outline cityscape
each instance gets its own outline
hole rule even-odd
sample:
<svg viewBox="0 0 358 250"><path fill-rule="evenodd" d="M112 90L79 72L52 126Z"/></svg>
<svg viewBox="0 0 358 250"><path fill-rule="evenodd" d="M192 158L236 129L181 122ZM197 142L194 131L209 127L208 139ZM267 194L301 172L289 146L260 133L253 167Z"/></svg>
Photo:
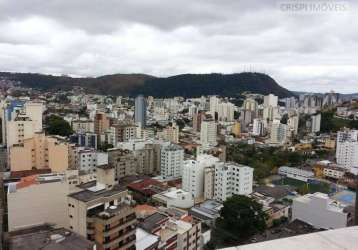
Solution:
<svg viewBox="0 0 358 250"><path fill-rule="evenodd" d="M332 0L246 1L187 0L179 1L70 1L0 0L0 59L0 250L297 250L358 250L358 129L357 36L350 28L357 15L356 3Z"/></svg>

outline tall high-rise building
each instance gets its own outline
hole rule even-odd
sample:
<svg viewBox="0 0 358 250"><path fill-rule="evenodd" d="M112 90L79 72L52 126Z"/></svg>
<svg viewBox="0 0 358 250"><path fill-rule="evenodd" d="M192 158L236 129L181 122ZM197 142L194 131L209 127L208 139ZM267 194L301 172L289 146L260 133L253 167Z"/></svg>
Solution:
<svg viewBox="0 0 358 250"><path fill-rule="evenodd" d="M299 115L297 114L290 116L287 121L287 125L289 130L295 135L297 135L298 131L299 119Z"/></svg>
<svg viewBox="0 0 358 250"><path fill-rule="evenodd" d="M215 118L215 113L218 111L219 99L217 96L210 96L209 101L210 110L209 110L211 115L212 115L213 118Z"/></svg>
<svg viewBox="0 0 358 250"><path fill-rule="evenodd" d="M206 119L201 122L200 140L201 144L205 147L210 146L216 146L217 144L217 126L216 122L212 119Z"/></svg>
<svg viewBox="0 0 358 250"><path fill-rule="evenodd" d="M193 127L194 131L199 132L201 128L201 123L205 118L205 112L203 111L198 111L198 113L194 114L193 117Z"/></svg>
<svg viewBox="0 0 358 250"><path fill-rule="evenodd" d="M259 118L255 118L253 122L253 130L252 134L256 136L263 136L265 133L265 128L264 124L265 124L263 120Z"/></svg>
<svg viewBox="0 0 358 250"><path fill-rule="evenodd" d="M204 170L204 198L205 200L209 199L213 199L214 195L214 191L215 175L215 166L211 166L213 167L206 167Z"/></svg>
<svg viewBox="0 0 358 250"><path fill-rule="evenodd" d="M146 125L146 103L145 99L143 95L138 95L135 99L135 123L140 124L140 125L143 129Z"/></svg>
<svg viewBox="0 0 358 250"><path fill-rule="evenodd" d="M258 104L256 100L250 97L248 98L246 98L243 103L242 107L244 110L248 110L252 111L256 113L258 109Z"/></svg>
<svg viewBox="0 0 358 250"><path fill-rule="evenodd" d="M196 160L188 160L184 162L183 172L182 179L182 187L184 191L190 192L194 198L204 197L204 171L206 167L212 166L220 160L212 155L202 154L203 155L198 155Z"/></svg>
<svg viewBox="0 0 358 250"><path fill-rule="evenodd" d="M318 114L312 115L311 118L311 131L312 133L316 133L320 131L321 121L321 115L319 112Z"/></svg>
<svg viewBox="0 0 358 250"><path fill-rule="evenodd" d="M264 96L264 106L267 107L271 106L273 107L277 107L278 103L278 96L272 95L274 94L270 94L266 96Z"/></svg>
<svg viewBox="0 0 358 250"><path fill-rule="evenodd" d="M272 122L271 129L271 133L270 137L271 139L271 143L278 144L283 144L286 142L287 136L287 125L285 124L280 123L280 120L275 120Z"/></svg>
<svg viewBox="0 0 358 250"><path fill-rule="evenodd" d="M240 122L236 122L232 127L231 131L233 135L234 133L235 137L240 137L241 133L241 124Z"/></svg>
<svg viewBox="0 0 358 250"><path fill-rule="evenodd" d="M182 174L183 165L184 157L184 152L183 148L178 145L174 144L170 144L170 145L163 146L161 150L161 158L160 162L161 168L161 175L164 177L180 177Z"/></svg>
<svg viewBox="0 0 358 250"><path fill-rule="evenodd" d="M337 142L336 155L337 163L341 166L346 168L350 170L358 167L358 130L346 130L344 131L339 131L337 134Z"/></svg>
<svg viewBox="0 0 358 250"><path fill-rule="evenodd" d="M234 120L234 113L235 105L229 102L223 102L219 104L218 104L217 108L218 118L219 121L226 121L230 122Z"/></svg>
<svg viewBox="0 0 358 250"><path fill-rule="evenodd" d="M114 167L115 171L115 176L116 180L117 180L123 177L133 175L136 173L137 166L138 164L137 159L133 152L129 150L125 149L114 148L108 150L108 165Z"/></svg>

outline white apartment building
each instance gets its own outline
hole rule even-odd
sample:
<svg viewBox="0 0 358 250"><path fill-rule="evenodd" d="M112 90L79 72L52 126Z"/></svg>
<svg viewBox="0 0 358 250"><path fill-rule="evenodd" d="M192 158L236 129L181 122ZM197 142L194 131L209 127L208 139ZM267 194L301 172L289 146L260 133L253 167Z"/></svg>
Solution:
<svg viewBox="0 0 358 250"><path fill-rule="evenodd" d="M234 120L234 117L235 105L229 102L225 102L218 104L217 108L218 116L218 120L220 121L224 121L229 122Z"/></svg>
<svg viewBox="0 0 358 250"><path fill-rule="evenodd" d="M323 175L326 177L334 179L341 179L345 175L346 169L340 167L334 166L325 166L323 170Z"/></svg>
<svg viewBox="0 0 358 250"><path fill-rule="evenodd" d="M314 174L313 171L299 168L285 166L281 166L278 170L278 174L285 176L289 178L295 179L306 182L310 179L314 178Z"/></svg>
<svg viewBox="0 0 358 250"><path fill-rule="evenodd" d="M219 103L219 98L216 96L210 96L209 101L209 110L213 117L215 117L215 112L217 112Z"/></svg>
<svg viewBox="0 0 358 250"><path fill-rule="evenodd" d="M42 103L30 102L25 102L22 106L7 108L4 107L5 112L3 122L3 139L6 144L8 148L15 144L19 144L23 143L23 140L30 138L34 135L35 132L42 132L42 114L44 110L44 106Z"/></svg>
<svg viewBox="0 0 358 250"><path fill-rule="evenodd" d="M183 174L182 173L184 158L184 149L178 145L174 144L169 144L171 145L163 146L161 149L161 158L160 165L161 175L166 178L167 177L179 177Z"/></svg>
<svg viewBox="0 0 358 250"><path fill-rule="evenodd" d="M280 123L280 120L277 120L277 119L273 121L271 127L270 142L274 144L283 144L286 142L287 136L287 125L285 124Z"/></svg>
<svg viewBox="0 0 358 250"><path fill-rule="evenodd" d="M221 202L225 201L228 198L235 194L240 195L247 195L252 193L253 179L253 168L239 164L230 162L226 163L220 163L215 164L215 174L214 195L214 199L215 199Z"/></svg>
<svg viewBox="0 0 358 250"><path fill-rule="evenodd" d="M253 121L253 130L252 134L255 136L263 136L265 133L265 124L263 120L259 118L255 118Z"/></svg>
<svg viewBox="0 0 358 250"><path fill-rule="evenodd" d="M354 167L358 167L358 130L346 130L344 131L339 131L337 134L337 139L336 154L337 164L349 170L353 169Z"/></svg>
<svg viewBox="0 0 358 250"><path fill-rule="evenodd" d="M299 115L292 115L294 116L290 116L287 121L287 125L289 130L293 132L294 135L297 135L298 131L299 119Z"/></svg>
<svg viewBox="0 0 358 250"><path fill-rule="evenodd" d="M108 153L100 152L98 152L94 149L85 148L81 147L77 147L79 148L76 148L75 157L75 162L77 169L87 171L95 169L97 165L98 166L108 164Z"/></svg>
<svg viewBox="0 0 358 250"><path fill-rule="evenodd" d="M320 131L321 121L321 115L320 113L318 114L312 115L311 118L311 131L312 133L316 133Z"/></svg>
<svg viewBox="0 0 358 250"><path fill-rule="evenodd" d="M269 107L264 107L263 112L263 118L265 122L268 121L270 122L280 117L279 113L279 109L278 107L268 106Z"/></svg>
<svg viewBox="0 0 358 250"><path fill-rule="evenodd" d="M217 144L217 125L215 121L213 120L203 120L201 123L200 139L200 143L205 147L210 146L216 146Z"/></svg>
<svg viewBox="0 0 358 250"><path fill-rule="evenodd" d="M333 229L345 227L347 226L348 214L344 211L344 207L338 202L329 198L327 194L319 193L312 194L308 194L294 199L292 205L292 220L298 219L307 223L318 229L322 228L325 229Z"/></svg>
<svg viewBox="0 0 358 250"><path fill-rule="evenodd" d="M204 174L205 168L212 166L219 162L219 159L211 155L203 154L198 155L196 160L190 160L184 161L183 173L182 178L182 189L192 194L194 198L204 197Z"/></svg>
<svg viewBox="0 0 358 250"><path fill-rule="evenodd" d="M270 94L266 96L264 96L264 106L267 107L271 106L273 107L277 107L278 103L278 96L272 95L274 94Z"/></svg>

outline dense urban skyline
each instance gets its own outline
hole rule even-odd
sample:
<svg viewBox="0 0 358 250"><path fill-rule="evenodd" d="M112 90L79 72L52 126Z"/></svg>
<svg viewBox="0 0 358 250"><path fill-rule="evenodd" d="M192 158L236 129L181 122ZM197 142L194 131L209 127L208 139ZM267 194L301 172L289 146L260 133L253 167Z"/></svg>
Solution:
<svg viewBox="0 0 358 250"><path fill-rule="evenodd" d="M339 5L333 10L311 11L295 11L289 10L285 1L225 1L149 1L104 1L57 1L45 2L37 0L15 2L11 1L0 1L0 25L2 32L0 36L0 58L2 62L1 71L22 72L33 72L53 74L66 74L78 76L94 76L116 73L143 73L161 76L185 73L203 73L218 72L227 73L247 71L256 71L268 73L281 85L291 90L300 91L325 92L331 90L343 93L358 92L356 55L358 50L357 36L351 29L357 9L355 2L322 1Z"/></svg>

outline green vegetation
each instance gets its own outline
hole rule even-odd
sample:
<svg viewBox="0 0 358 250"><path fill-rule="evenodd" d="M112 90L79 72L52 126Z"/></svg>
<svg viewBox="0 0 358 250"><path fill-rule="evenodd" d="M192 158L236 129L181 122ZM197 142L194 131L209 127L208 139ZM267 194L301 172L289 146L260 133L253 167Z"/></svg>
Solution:
<svg viewBox="0 0 358 250"><path fill-rule="evenodd" d="M271 175L272 174L276 173L278 167L283 165L290 166L298 166L303 164L307 158L307 156L301 153L297 152L283 151L279 148L270 147L266 148L259 148L254 145L243 144L242 143L231 145L227 147L227 157L229 161L233 161L242 164L247 165L254 168L254 176L255 180L259 181Z"/></svg>
<svg viewBox="0 0 358 250"><path fill-rule="evenodd" d="M282 180L278 181L274 181L274 184L281 185L286 185L294 187L300 194L314 193L317 192L327 193L327 195L330 191L330 186L329 184L324 182L314 183L308 183L294 179L290 178L283 178Z"/></svg>
<svg viewBox="0 0 358 250"><path fill-rule="evenodd" d="M341 128L345 127L354 129L358 129L358 121L356 120L348 120L336 117L335 116L335 110L329 110L321 113L322 117L321 118L321 132L329 133L330 132L336 132L340 130Z"/></svg>
<svg viewBox="0 0 358 250"><path fill-rule="evenodd" d="M226 200L223 204L223 207L220 212L220 217L216 221L215 226L212 232L212 238L207 247L209 249L214 249L218 247L237 245L248 239L255 234L263 232L266 228L266 215L262 209L262 205L258 203L254 200L246 196L234 195Z"/></svg>
<svg viewBox="0 0 358 250"><path fill-rule="evenodd" d="M71 127L70 124L61 117L56 115L50 115L50 116L46 118L45 122L46 126L46 133L50 135L54 135L67 136L71 135L73 132Z"/></svg>
<svg viewBox="0 0 358 250"><path fill-rule="evenodd" d="M284 216L278 219L274 219L272 222L272 227L276 227L282 224L287 222L288 220L288 218Z"/></svg>
<svg viewBox="0 0 358 250"><path fill-rule="evenodd" d="M281 97L293 96L291 92L277 84L276 81L266 74L248 72L236 74L186 74L163 78L140 74L119 74L109 75L93 78L72 78L68 76L57 76L26 73L16 73L0 72L0 76L2 76L12 80L21 82L24 87L29 87L46 90L70 90L75 86L81 87L92 93L116 95L132 95L143 94L147 96L162 97L172 97L177 96L190 97L215 94L226 96L236 96L245 91L249 91L254 93L267 94L271 93Z"/></svg>

